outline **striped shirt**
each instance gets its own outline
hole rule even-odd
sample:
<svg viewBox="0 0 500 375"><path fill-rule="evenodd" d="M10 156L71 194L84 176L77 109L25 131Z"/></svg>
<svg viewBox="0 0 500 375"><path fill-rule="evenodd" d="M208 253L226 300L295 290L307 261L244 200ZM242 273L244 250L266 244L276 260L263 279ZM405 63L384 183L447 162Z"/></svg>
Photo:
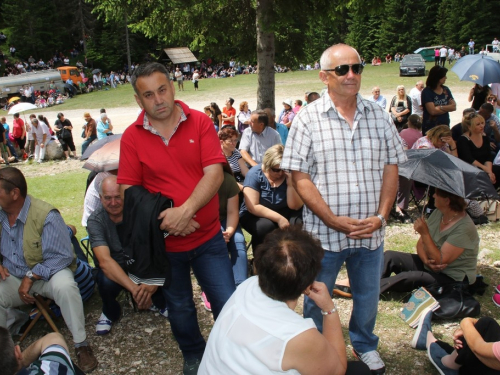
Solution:
<svg viewBox="0 0 500 375"><path fill-rule="evenodd" d="M39 359L33 362L27 369L27 373L30 375L71 375L75 374L70 357L66 350L61 345L51 345L43 351Z"/></svg>
<svg viewBox="0 0 500 375"><path fill-rule="evenodd" d="M398 164L407 160L396 128L388 114L377 104L364 99L357 95L357 105L352 129L336 109L329 95L325 95L301 110L295 118L285 148L281 168L298 171L309 174L322 197L335 215L361 219L376 215L378 209L383 178L384 166L388 164ZM371 238L359 240L347 238L346 234L334 230L326 226L308 207L304 207L303 215L304 229L319 239L324 249L337 252L347 248L363 247L372 250L377 249L382 243L384 236L384 228L374 232Z"/></svg>
<svg viewBox="0 0 500 375"><path fill-rule="evenodd" d="M235 173L241 173L241 169L239 163L239 159L243 158L242 157L240 153L236 148L231 155L232 156L226 156L228 162L230 167L234 174Z"/></svg>
<svg viewBox="0 0 500 375"><path fill-rule="evenodd" d="M43 262L35 265L31 270L35 274L39 276L45 281L49 280L51 276L70 265L74 258L74 253L65 223L60 214L57 210L52 210L46 217L41 238L41 243L43 258ZM25 260L23 252L23 233L31 203L31 197L28 195L20 212L13 226L10 226L7 215L3 210L0 210L1 235L0 244L0 253L3 257L3 267L7 268L10 274L18 278L23 278L30 269Z"/></svg>

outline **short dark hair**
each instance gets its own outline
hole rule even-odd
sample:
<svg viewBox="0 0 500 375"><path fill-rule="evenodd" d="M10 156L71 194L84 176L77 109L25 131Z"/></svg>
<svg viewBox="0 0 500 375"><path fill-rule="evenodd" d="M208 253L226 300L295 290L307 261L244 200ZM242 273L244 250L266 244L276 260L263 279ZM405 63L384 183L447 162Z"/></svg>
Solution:
<svg viewBox="0 0 500 375"><path fill-rule="evenodd" d="M492 104L488 103L484 103L479 107L482 109L486 111L491 114L492 113L494 112L494 108Z"/></svg>
<svg viewBox="0 0 500 375"><path fill-rule="evenodd" d="M457 212L462 212L466 209L467 205L464 198L461 197L443 190L436 188L435 189L435 193L442 198L448 198L450 202L449 207L452 211Z"/></svg>
<svg viewBox="0 0 500 375"><path fill-rule="evenodd" d="M316 92L310 92L307 97L307 103L309 104L320 98L320 95Z"/></svg>
<svg viewBox="0 0 500 375"><path fill-rule="evenodd" d="M234 103L234 99L230 97L229 96L228 100L232 106Z"/></svg>
<svg viewBox="0 0 500 375"><path fill-rule="evenodd" d="M135 92L137 93L137 89L136 84L138 78L151 76L154 73L158 72L164 74L169 81L169 75L168 71L165 66L161 64L156 62L151 63L147 63L139 65L133 72L131 79L131 83L133 87Z"/></svg>
<svg viewBox="0 0 500 375"><path fill-rule="evenodd" d="M60 113L57 114L57 118L60 119L62 117L64 117L64 114L60 112Z"/></svg>
<svg viewBox="0 0 500 375"><path fill-rule="evenodd" d="M18 169L14 167L7 167L0 170L0 187L9 193L15 188L19 189L22 197L26 198L27 194L27 185L26 180L22 172Z"/></svg>
<svg viewBox="0 0 500 375"><path fill-rule="evenodd" d="M4 327L0 327L0 367L2 370L2 374L8 375L12 375L16 374L19 369L19 366L15 354L15 346L10 334L8 330Z"/></svg>
<svg viewBox="0 0 500 375"><path fill-rule="evenodd" d="M267 127L269 123L269 119L267 113L263 110L254 110L252 113L252 115L257 115L258 117L258 121L259 123L263 123L265 127Z"/></svg>
<svg viewBox="0 0 500 375"><path fill-rule="evenodd" d="M295 225L282 229L277 229L266 236L264 242L257 247L255 254L255 267L259 277L259 285L264 294L273 299L284 302L297 299L314 281L321 268L321 261L324 255L324 251L319 240L314 238L300 227Z"/></svg>
<svg viewBox="0 0 500 375"><path fill-rule="evenodd" d="M408 117L408 126L418 130L421 130L422 126L422 122L420 116L416 114L413 114Z"/></svg>
<svg viewBox="0 0 500 375"><path fill-rule="evenodd" d="M219 140L225 141L226 140L230 138L237 137L238 137L238 132L231 126L229 126L222 129L218 132Z"/></svg>
<svg viewBox="0 0 500 375"><path fill-rule="evenodd" d="M435 89L442 78L446 76L448 69L438 65L433 67L432 67L429 72L426 82L426 87L428 87L432 89Z"/></svg>

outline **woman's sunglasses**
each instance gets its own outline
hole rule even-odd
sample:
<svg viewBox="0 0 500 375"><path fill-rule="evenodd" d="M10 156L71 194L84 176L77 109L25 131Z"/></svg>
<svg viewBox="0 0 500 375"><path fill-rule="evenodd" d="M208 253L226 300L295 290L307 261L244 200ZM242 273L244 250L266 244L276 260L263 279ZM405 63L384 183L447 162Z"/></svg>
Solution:
<svg viewBox="0 0 500 375"><path fill-rule="evenodd" d="M490 102L495 102L498 100L496 98L492 97L493 98L488 98L487 101Z"/></svg>
<svg viewBox="0 0 500 375"><path fill-rule="evenodd" d="M362 64L351 64L353 65L343 64L345 65L340 65L334 68L330 69L323 69L323 71L334 71L337 76L343 76L347 74L349 70L350 69L351 69L353 73L358 75L362 74L364 67Z"/></svg>

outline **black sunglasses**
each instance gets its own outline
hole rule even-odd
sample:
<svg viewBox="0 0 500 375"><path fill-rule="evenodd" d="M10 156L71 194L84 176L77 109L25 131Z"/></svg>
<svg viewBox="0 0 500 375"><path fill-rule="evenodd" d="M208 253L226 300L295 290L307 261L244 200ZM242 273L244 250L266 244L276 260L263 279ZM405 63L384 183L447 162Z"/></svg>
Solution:
<svg viewBox="0 0 500 375"><path fill-rule="evenodd" d="M353 73L358 75L362 74L364 67L362 64L358 63L359 64L355 64L347 65L349 64L340 65L334 68L330 69L323 69L323 71L334 71L337 76L343 76L347 74L350 68L353 72Z"/></svg>
<svg viewBox="0 0 500 375"><path fill-rule="evenodd" d="M272 171L276 173L279 173L283 171L283 169L279 168L271 168Z"/></svg>

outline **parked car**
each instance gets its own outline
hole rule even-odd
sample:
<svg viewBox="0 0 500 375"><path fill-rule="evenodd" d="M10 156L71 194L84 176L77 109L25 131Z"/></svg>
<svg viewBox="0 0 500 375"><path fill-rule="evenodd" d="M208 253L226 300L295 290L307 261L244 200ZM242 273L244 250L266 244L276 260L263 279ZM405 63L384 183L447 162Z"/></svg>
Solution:
<svg viewBox="0 0 500 375"><path fill-rule="evenodd" d="M498 62L500 62L500 53L498 52L494 52L494 49L492 44L487 44L485 50L485 55L490 57L497 61Z"/></svg>
<svg viewBox="0 0 500 375"><path fill-rule="evenodd" d="M420 54L409 54L404 57L400 64L400 76L425 76L425 61Z"/></svg>

